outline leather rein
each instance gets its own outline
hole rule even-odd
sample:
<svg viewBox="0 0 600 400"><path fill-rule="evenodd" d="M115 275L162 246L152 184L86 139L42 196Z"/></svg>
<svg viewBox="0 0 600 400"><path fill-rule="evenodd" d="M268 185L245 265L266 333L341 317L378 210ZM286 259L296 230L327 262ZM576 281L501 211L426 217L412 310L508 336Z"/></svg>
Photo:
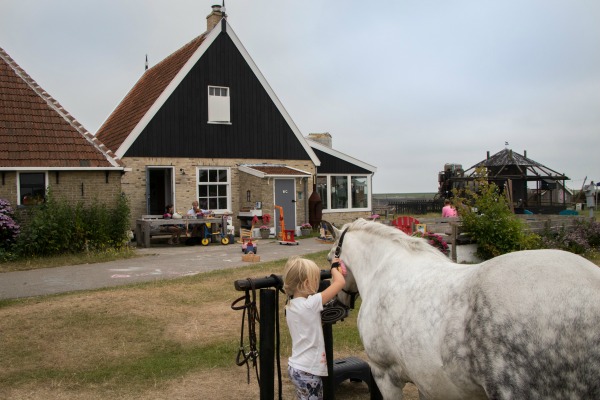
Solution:
<svg viewBox="0 0 600 400"><path fill-rule="evenodd" d="M347 228L342 231L342 233L338 241L336 248L334 252L334 258L339 258L341 254L344 237L348 230L348 228ZM358 291L354 292L346 290L347 289L342 289L342 291L350 297L350 308L353 309L355 308L355 301L359 293Z"/></svg>

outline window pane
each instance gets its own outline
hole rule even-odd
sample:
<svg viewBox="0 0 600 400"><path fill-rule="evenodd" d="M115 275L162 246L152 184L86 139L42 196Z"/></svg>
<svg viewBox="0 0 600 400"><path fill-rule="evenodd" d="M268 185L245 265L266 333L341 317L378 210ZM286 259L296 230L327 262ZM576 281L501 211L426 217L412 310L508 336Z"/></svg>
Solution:
<svg viewBox="0 0 600 400"><path fill-rule="evenodd" d="M213 87L209 87L209 95L215 95L215 88Z"/></svg>
<svg viewBox="0 0 600 400"><path fill-rule="evenodd" d="M321 198L322 204L322 208L324 209L328 209L327 186L327 177L325 176L317 176L316 186L317 190L317 192Z"/></svg>
<svg viewBox="0 0 600 400"><path fill-rule="evenodd" d="M351 208L368 208L368 194L367 177L360 177L352 176L352 201Z"/></svg>
<svg viewBox="0 0 600 400"><path fill-rule="evenodd" d="M225 198L219 198L218 204L218 208L221 209L227 209L227 199Z"/></svg>
<svg viewBox="0 0 600 400"><path fill-rule="evenodd" d="M209 170L208 171L208 181L211 182L217 182L217 177L218 171L213 169Z"/></svg>
<svg viewBox="0 0 600 400"><path fill-rule="evenodd" d="M227 170L218 170L218 182L227 182Z"/></svg>
<svg viewBox="0 0 600 400"><path fill-rule="evenodd" d="M21 204L38 204L44 201L45 195L45 173L20 173L19 177Z"/></svg>
<svg viewBox="0 0 600 400"><path fill-rule="evenodd" d="M199 173L199 182L208 182L208 170L199 170L198 175Z"/></svg>
<svg viewBox="0 0 600 400"><path fill-rule="evenodd" d="M208 187L204 185L199 185L199 196L202 197L207 197L208 195Z"/></svg>
<svg viewBox="0 0 600 400"><path fill-rule="evenodd" d="M219 209L218 205L217 198L210 198L209 201L209 208L210 210L214 210Z"/></svg>
<svg viewBox="0 0 600 400"><path fill-rule="evenodd" d="M331 176L331 209L343 209L348 208L348 178L345 176Z"/></svg>

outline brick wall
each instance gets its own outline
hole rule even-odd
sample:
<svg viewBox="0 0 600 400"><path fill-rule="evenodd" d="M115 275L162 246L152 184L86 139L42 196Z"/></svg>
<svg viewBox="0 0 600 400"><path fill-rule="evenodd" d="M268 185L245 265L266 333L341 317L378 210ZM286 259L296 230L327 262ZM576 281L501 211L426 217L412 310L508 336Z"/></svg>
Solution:
<svg viewBox="0 0 600 400"><path fill-rule="evenodd" d="M75 205L81 202L87 206L94 204L105 204L112 207L121 191L121 171L109 171L108 176L106 171L50 171L48 174L48 185L56 199L65 200ZM17 172L5 172L3 182L0 180L0 197L9 201L13 207L16 215L22 223L26 223L28 219L30 207L22 206L18 207Z"/></svg>
<svg viewBox="0 0 600 400"><path fill-rule="evenodd" d="M241 164L254 164L261 163L282 164L314 174L315 168L310 160L285 160L225 159L165 158L140 158L133 157L121 159L127 165L127 170L122 179L122 190L129 197L132 216L131 224L134 228L135 219L147 213L146 204L146 166L173 168L175 173L175 197L174 202L176 211L180 213L186 213L191 206L192 201L197 200L196 169L200 166L205 167L214 166L231 168L231 208L234 224L239 228L239 222L235 217L242 207L253 207L256 201L261 201L264 212L272 215L274 195L273 190L273 179L262 179L239 171L237 166ZM307 207L307 200L310 195L311 184L306 185L310 193L304 193L304 185L302 179L296 179L296 190L302 192L303 199L297 202L297 224L304 222L305 207ZM247 190L251 190L251 200L247 201L246 196ZM181 175L181 169L185 170L185 175Z"/></svg>

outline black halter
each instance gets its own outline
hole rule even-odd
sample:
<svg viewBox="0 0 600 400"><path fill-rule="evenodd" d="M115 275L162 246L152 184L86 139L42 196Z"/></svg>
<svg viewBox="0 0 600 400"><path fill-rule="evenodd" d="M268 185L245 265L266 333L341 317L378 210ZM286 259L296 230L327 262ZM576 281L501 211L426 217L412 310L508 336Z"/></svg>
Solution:
<svg viewBox="0 0 600 400"><path fill-rule="evenodd" d="M341 235L335 250L334 252L334 256L335 258L339 258L341 253L343 242L344 237L348 229L347 227L346 229L344 229Z"/></svg>
<svg viewBox="0 0 600 400"><path fill-rule="evenodd" d="M348 230L348 228L347 228L343 230L335 250L334 253L334 258L339 258L341 254L342 250L343 241L344 237ZM358 296L359 292L351 292L344 289L342 289L343 292L350 296L350 308L354 310L356 297Z"/></svg>

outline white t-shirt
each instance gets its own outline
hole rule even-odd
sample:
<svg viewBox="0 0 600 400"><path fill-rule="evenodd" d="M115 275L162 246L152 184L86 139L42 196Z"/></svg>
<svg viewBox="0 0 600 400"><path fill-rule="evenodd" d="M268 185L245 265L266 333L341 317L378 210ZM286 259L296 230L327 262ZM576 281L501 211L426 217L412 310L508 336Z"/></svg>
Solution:
<svg viewBox="0 0 600 400"><path fill-rule="evenodd" d="M301 297L292 299L286 307L286 318L288 326L292 339L292 354L287 363L293 368L319 376L328 376L324 339L321 321L321 312L323 308L321 292L306 298Z"/></svg>

